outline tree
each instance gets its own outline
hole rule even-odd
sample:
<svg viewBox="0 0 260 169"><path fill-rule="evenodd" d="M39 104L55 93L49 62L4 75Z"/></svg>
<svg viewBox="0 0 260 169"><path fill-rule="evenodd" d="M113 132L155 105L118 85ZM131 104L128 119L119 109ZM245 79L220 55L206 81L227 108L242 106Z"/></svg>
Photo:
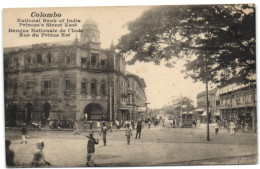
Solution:
<svg viewBox="0 0 260 169"><path fill-rule="evenodd" d="M163 112L167 115L172 115L176 117L179 117L182 110L182 112L188 112L194 110L194 104L193 106L194 101L191 99L187 97L179 97L176 99L172 100L172 103L168 105L166 105L160 109L155 110L158 112Z"/></svg>
<svg viewBox="0 0 260 169"><path fill-rule="evenodd" d="M166 66L172 67L178 58L187 60L183 73L195 80L205 81L205 68L207 64L207 76L210 81L222 86L233 83L247 83L251 81L251 76L256 73L255 36L255 9L254 5L210 5L188 6L163 6L155 7L143 13L140 17L133 21L128 23L128 28L130 32L120 38L117 48L121 54L133 54L133 58L128 62L133 65L136 61L153 62L158 65L163 59L167 62Z"/></svg>

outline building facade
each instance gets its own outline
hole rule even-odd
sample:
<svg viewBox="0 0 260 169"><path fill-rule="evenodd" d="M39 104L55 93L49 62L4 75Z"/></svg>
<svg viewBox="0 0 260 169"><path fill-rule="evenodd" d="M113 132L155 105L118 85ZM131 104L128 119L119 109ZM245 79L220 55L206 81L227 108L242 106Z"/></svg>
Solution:
<svg viewBox="0 0 260 169"><path fill-rule="evenodd" d="M129 120L135 117L133 113L137 111L131 106L136 103L135 99L139 99L142 95L142 103L146 101L144 85L140 95L135 95L130 99L128 98L130 89L128 85L130 80L126 74L125 58L116 54L113 45L108 49L101 49L100 34L96 23L91 20L87 20L83 25L83 31L79 39L77 38L73 41L68 42L35 44L29 46L5 48L4 53L5 108L6 120L31 122L50 118L55 119L71 118L75 120L83 120L86 118L89 120L108 120L112 121L117 120L121 121L125 117L129 116ZM128 101L132 99L134 100L131 105Z"/></svg>
<svg viewBox="0 0 260 169"><path fill-rule="evenodd" d="M251 129L255 130L257 126L256 111L257 100L256 87L256 83L250 83L252 84L242 85L230 85L219 89L217 93L216 106L216 111L219 115L219 119L228 122L232 120L236 122L238 126L248 124L250 129Z"/></svg>
<svg viewBox="0 0 260 169"><path fill-rule="evenodd" d="M144 79L139 77L136 75L129 72L128 71L126 75L128 80L127 82L127 86L128 90L127 94L128 94L127 106L130 106L130 111L133 111L129 114L131 114L130 118L136 120L138 119L136 118L143 118L143 119L147 118L149 112L148 111L147 104L147 100L145 92L146 85Z"/></svg>
<svg viewBox="0 0 260 169"><path fill-rule="evenodd" d="M196 114L197 118L201 120L201 122L205 122L207 121L206 110L206 91L199 93L196 98L197 98L197 107L194 111ZM214 120L214 116L216 104L216 93L218 89L216 87L215 89L209 90L208 99L209 101L208 105L209 107L208 112L209 110L209 121L212 122L210 121Z"/></svg>

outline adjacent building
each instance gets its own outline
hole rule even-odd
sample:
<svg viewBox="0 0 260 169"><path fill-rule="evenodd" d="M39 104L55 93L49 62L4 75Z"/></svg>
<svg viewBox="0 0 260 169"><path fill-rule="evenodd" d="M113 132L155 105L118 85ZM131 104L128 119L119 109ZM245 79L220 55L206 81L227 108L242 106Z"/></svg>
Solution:
<svg viewBox="0 0 260 169"><path fill-rule="evenodd" d="M256 83L250 83L252 84L242 85L235 85L237 84L227 86L219 89L217 93L216 106L215 110L218 115L220 116L216 119L219 119L225 121L229 121L233 120L239 124L244 125L247 123L251 129L255 130L257 125L256 118L256 112L257 114L256 107L257 96L256 91Z"/></svg>
<svg viewBox="0 0 260 169"><path fill-rule="evenodd" d="M207 121L206 106L206 91L199 93L196 98L197 98L197 107L194 111L196 115L196 118L201 120L201 122L205 122ZM214 118L215 112L214 112L216 105L216 93L218 89L216 87L215 89L209 90L208 98L208 102L209 110L208 108L209 114L209 120L210 122L215 119Z"/></svg>
<svg viewBox="0 0 260 169"><path fill-rule="evenodd" d="M239 127L243 127L246 124L248 124L250 129L255 131L257 127L257 114L256 108L257 104L256 83L251 83L246 85L237 85L235 84L226 86L221 88L217 88L209 91L209 122L218 121L229 122L232 120L237 123ZM206 92L202 92L197 95L197 108L193 111L195 112L195 116L203 122L207 122L206 113Z"/></svg>
<svg viewBox="0 0 260 169"><path fill-rule="evenodd" d="M76 37L74 41L67 41L55 43L51 43L35 44L27 46L4 48L4 55L5 106L6 118L7 123L15 123L15 120L29 122L47 119L58 119L71 118L78 121L86 119L95 121L103 120L118 121L135 119L138 118L139 107L145 107L146 100L145 89L146 85L143 79L134 74L126 73L125 57L116 54L112 43L110 49L101 49L100 34L97 24L92 20L87 20L83 25L83 31L79 39Z"/></svg>
<svg viewBox="0 0 260 169"><path fill-rule="evenodd" d="M126 73L126 74L128 81L127 80L128 95L127 106L130 106L130 111L132 111L130 119L144 118L148 118L148 113L147 100L145 92L146 84L143 78L141 78L138 76L129 72Z"/></svg>

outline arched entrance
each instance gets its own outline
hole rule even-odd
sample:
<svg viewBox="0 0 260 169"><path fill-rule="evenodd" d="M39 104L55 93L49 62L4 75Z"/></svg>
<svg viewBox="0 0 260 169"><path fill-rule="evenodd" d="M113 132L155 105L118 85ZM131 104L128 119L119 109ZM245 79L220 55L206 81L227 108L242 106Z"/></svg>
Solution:
<svg viewBox="0 0 260 169"><path fill-rule="evenodd" d="M87 114L87 120L103 120L103 112L102 108L99 104L93 103L89 104L85 107L83 114L84 112L84 115Z"/></svg>
<svg viewBox="0 0 260 169"><path fill-rule="evenodd" d="M48 119L49 118L51 105L47 102L43 104L43 119Z"/></svg>
<svg viewBox="0 0 260 169"><path fill-rule="evenodd" d="M33 107L31 103L27 103L25 106L24 121L28 122L31 121L32 115L32 109Z"/></svg>

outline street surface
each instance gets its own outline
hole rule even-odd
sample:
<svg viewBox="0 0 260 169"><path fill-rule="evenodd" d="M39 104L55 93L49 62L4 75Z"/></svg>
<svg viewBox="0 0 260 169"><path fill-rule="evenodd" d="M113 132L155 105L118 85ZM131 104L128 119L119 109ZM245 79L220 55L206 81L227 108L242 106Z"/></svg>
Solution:
<svg viewBox="0 0 260 169"><path fill-rule="evenodd" d="M124 131L107 132L107 146L103 146L102 137L96 131L93 137L100 140L98 145L96 146L95 159L96 166L148 166L193 165L237 164L257 164L257 136L251 133L238 133L234 136L231 136L226 129L220 130L218 135L214 135L214 127L210 127L210 141L206 141L206 125L202 125L196 128L172 128L168 125L165 127L153 127L149 131L145 125L142 131L141 139L135 139L136 132L134 130L130 145L127 145L126 139ZM52 167L82 167L86 165L87 145L88 139L83 135L88 135L88 132L73 136L72 131L29 131L28 144L20 144L20 130L7 130L6 132L6 139L13 141L10 147L15 153L15 164L24 167L29 166L32 159L35 147L35 143L40 139L45 142L44 152L46 160L52 164Z"/></svg>

